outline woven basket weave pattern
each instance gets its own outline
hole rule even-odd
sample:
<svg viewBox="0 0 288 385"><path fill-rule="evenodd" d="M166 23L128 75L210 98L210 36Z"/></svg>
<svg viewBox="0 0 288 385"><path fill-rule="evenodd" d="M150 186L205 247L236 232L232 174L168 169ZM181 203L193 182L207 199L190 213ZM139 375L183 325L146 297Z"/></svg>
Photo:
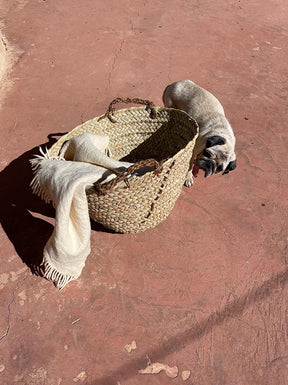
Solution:
<svg viewBox="0 0 288 385"><path fill-rule="evenodd" d="M197 135L197 125L195 121L182 111L157 107L157 119L151 119L144 107L133 107L115 112L116 124L106 118L100 121L96 117L79 126L61 138L49 149L49 154L57 156L64 141L86 132L109 135L109 146L113 158L127 160L134 162L151 158L161 161L163 167L158 176L152 171L140 176L132 176L129 180L129 187L122 181L104 195L98 195L93 187L86 190L89 207L89 213L91 218L109 228L122 233L134 233L144 231L155 226L166 218L173 208L183 186Z"/></svg>

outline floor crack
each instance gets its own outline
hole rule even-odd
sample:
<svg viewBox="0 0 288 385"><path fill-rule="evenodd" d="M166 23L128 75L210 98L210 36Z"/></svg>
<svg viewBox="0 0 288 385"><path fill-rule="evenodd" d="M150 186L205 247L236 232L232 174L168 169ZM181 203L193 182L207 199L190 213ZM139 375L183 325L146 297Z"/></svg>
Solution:
<svg viewBox="0 0 288 385"><path fill-rule="evenodd" d="M110 87L111 80L112 74L114 71L118 57L122 50L122 48L125 42L125 40L124 38L121 42L120 46L117 53L115 55L111 68L111 70L108 76L108 84L107 88Z"/></svg>
<svg viewBox="0 0 288 385"><path fill-rule="evenodd" d="M10 329L10 323L11 309L11 305L14 303L15 299L15 293L18 289L19 290L23 283L27 278L29 273L29 268L26 272L26 273L22 280L21 280L17 283L16 287L13 291L10 302L9 303L7 307L8 311L7 320L7 328L5 333L0 337L0 341L6 337L7 337L8 334Z"/></svg>

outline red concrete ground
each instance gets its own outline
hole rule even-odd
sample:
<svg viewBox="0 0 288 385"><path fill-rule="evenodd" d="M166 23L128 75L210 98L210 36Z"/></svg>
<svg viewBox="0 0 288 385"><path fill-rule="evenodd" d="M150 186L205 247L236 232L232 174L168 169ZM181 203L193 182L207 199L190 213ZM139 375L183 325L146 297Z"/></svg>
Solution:
<svg viewBox="0 0 288 385"><path fill-rule="evenodd" d="M288 376L287 199L287 72L288 8L285 0L162 1L24 0L1 0L0 7L3 22L1 26L9 53L13 49L18 59L10 75L10 89L1 94L2 104L0 111L1 142L0 207L1 216L0 303L0 384L35 384L62 385L78 383L98 385L171 385L175 384L204 385L286 385ZM171 215L155 229L136 235L113 234L97 227L92 232L92 251L80 278L59 293L50 282L32 275L26 264L41 257L41 250L52 230L54 211L32 195L28 186L31 176L28 160L41 144L53 141L53 134L67 132L82 122L103 113L108 103L117 96L148 98L160 106L163 88L172 81L189 78L213 92L222 102L237 137L238 169L227 176L199 177L192 189L184 188ZM163 371L158 374L138 374L150 361L178 367L178 376L172 379ZM137 348L128 354L124 346L136 342ZM185 382L181 376L184 370L190 370L190 377Z"/></svg>

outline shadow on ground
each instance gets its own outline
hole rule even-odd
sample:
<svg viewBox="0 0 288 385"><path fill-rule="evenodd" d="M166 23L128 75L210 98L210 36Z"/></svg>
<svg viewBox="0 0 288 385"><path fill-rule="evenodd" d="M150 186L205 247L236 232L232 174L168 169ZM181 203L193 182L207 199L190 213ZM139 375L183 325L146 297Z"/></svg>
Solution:
<svg viewBox="0 0 288 385"><path fill-rule="evenodd" d="M5 232L14 246L17 253L25 264L30 268L33 273L39 273L39 266L42 260L43 249L53 230L53 226L45 220L35 217L32 213L37 213L49 217L55 217L55 211L51 204L47 204L32 192L30 185L33 175L29 160L39 153L39 147L37 146L24 153L16 159L11 162L0 174L0 221ZM48 141L40 145L43 148L50 148L63 133L48 134ZM91 224L92 230L99 231L110 231L96 223Z"/></svg>
<svg viewBox="0 0 288 385"><path fill-rule="evenodd" d="M138 370L146 368L147 364L147 355L152 362L161 361L170 354L178 351L184 348L188 345L200 339L212 331L215 327L219 326L230 319L241 316L245 309L267 298L278 289L283 288L288 282L288 268L282 272L274 275L259 286L251 289L247 293L225 306L222 310L211 313L209 317L194 325L189 329L172 337L158 347L133 360L109 373L108 375L93 380L88 384L93 385L114 385L125 380L132 378L138 375Z"/></svg>
<svg viewBox="0 0 288 385"><path fill-rule="evenodd" d="M13 244L17 253L23 261L34 272L34 267L39 265L41 261L43 248L53 229L52 225L45 221L32 215L32 212L39 213L46 216L54 217L54 210L52 206L47 204L31 192L30 184L33 176L29 160L39 153L38 147L35 147L20 156L9 164L0 174L0 220L3 228L10 240ZM57 134L52 134L48 136L48 141L40 146L44 148L49 147L55 142Z"/></svg>

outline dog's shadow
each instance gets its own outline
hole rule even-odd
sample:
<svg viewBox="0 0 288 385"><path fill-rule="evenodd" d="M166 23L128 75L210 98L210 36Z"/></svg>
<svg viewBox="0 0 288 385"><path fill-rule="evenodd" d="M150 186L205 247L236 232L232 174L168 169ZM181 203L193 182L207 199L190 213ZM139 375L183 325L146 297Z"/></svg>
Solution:
<svg viewBox="0 0 288 385"><path fill-rule="evenodd" d="M0 222L9 239L12 243L17 253L25 264L30 268L33 273L41 274L39 267L41 263L43 254L43 249L53 230L53 226L48 222L32 214L37 213L47 217L55 217L55 211L51 204L47 204L32 192L30 185L33 178L33 174L29 160L39 153L39 147L37 146L24 153L16 159L11 162L0 174ZM45 149L45 147L49 148L57 141L57 137L63 135L63 133L48 134L48 141L40 146ZM102 225L95 223L91 223L92 230L109 232ZM8 259L9 256L4 252L3 255Z"/></svg>

